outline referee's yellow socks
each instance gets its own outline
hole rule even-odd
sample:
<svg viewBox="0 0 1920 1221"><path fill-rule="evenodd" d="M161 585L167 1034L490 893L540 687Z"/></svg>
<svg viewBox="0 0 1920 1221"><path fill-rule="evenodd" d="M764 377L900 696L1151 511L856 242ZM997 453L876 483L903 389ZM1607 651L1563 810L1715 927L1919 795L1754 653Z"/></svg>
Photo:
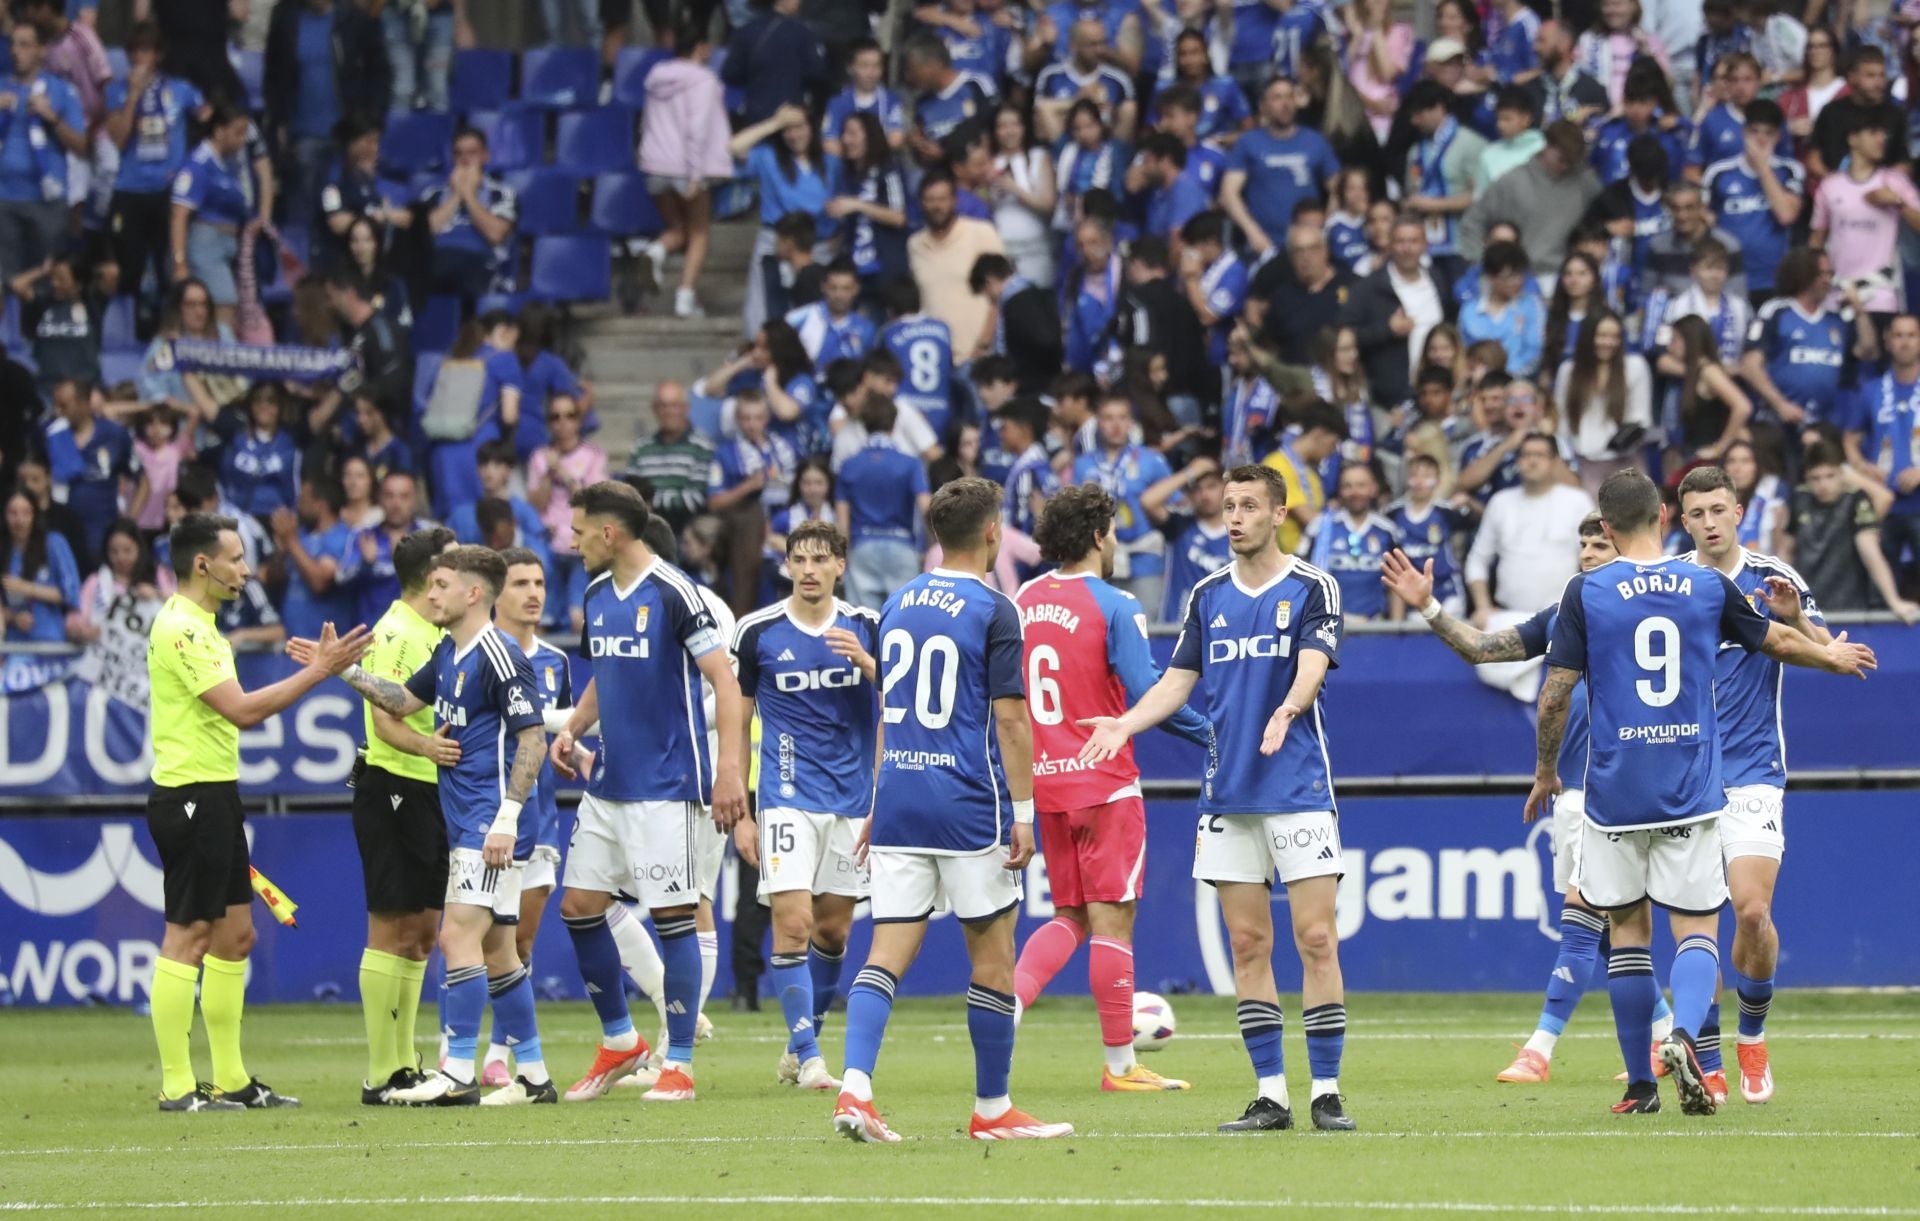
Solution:
<svg viewBox="0 0 1920 1221"><path fill-rule="evenodd" d="M195 1003L195 988L200 972L187 964L161 957L155 959L155 969L150 988L150 1010L162 1071L162 1093L165 1098L177 1099L193 1092L197 1084L191 1061L190 1037Z"/></svg>
<svg viewBox="0 0 1920 1221"><path fill-rule="evenodd" d="M221 1091L234 1092L244 1088L252 1081L243 1063L240 1036L243 1010L246 962L227 960L209 954L204 957L200 1004L211 1053L214 1085Z"/></svg>
<svg viewBox="0 0 1920 1221"><path fill-rule="evenodd" d="M428 964L426 960L401 959L397 959L402 972L401 981L397 997L397 1017L395 1025L395 1040L398 1066L411 1067L416 1064L415 1036L418 1012Z"/></svg>
<svg viewBox="0 0 1920 1221"><path fill-rule="evenodd" d="M368 1047L367 1085L381 1086L402 1063L397 1037L401 996L405 982L405 960L383 951L367 947L363 952L359 970L359 983Z"/></svg>

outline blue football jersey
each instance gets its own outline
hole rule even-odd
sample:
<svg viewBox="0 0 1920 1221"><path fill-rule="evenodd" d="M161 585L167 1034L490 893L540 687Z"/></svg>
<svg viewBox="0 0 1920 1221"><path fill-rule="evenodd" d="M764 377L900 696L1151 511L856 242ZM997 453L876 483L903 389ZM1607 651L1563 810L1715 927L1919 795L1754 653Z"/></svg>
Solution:
<svg viewBox="0 0 1920 1221"><path fill-rule="evenodd" d="M1583 677L1573 687L1560 750L1557 758L1556 771L1564 790L1583 789L1589 744L1590 725ZM1527 659L1545 656L1559 609L1557 603L1538 612L1517 627Z"/></svg>
<svg viewBox="0 0 1920 1221"><path fill-rule="evenodd" d="M1621 557L1571 579L1562 598L1546 657L1549 664L1585 674L1592 735L1584 783L1587 819L1612 831L1682 824L1714 816L1725 807L1715 696L1717 656L1723 642L1752 651L1760 646L1769 626L1735 585L1719 572L1679 560L1638 561Z"/></svg>
<svg viewBox="0 0 1920 1221"><path fill-rule="evenodd" d="M795 621L784 599L739 621L732 648L743 694L755 702L762 726L759 765L759 809L788 808L847 817L865 817L872 805L875 691L858 668L828 647L824 632L835 627L855 633L869 653L878 656L878 620L873 611L838 601L834 618L817 632Z"/></svg>
<svg viewBox="0 0 1920 1221"><path fill-rule="evenodd" d="M1159 451L1131 443L1111 457L1104 446L1076 458L1072 475L1076 483L1095 483L1112 496L1117 504L1114 522L1118 544L1130 549L1130 577L1158 576L1164 572L1164 555L1157 545L1139 546L1142 539L1160 537L1140 500L1146 489L1170 475L1169 465Z"/></svg>
<svg viewBox="0 0 1920 1221"><path fill-rule="evenodd" d="M1777 298L1762 305L1749 327L1747 349L1758 350L1777 389L1790 401L1804 408L1814 420L1837 421L1843 386L1852 359L1853 325L1837 312L1823 308L1810 317L1792 298Z"/></svg>
<svg viewBox="0 0 1920 1221"><path fill-rule="evenodd" d="M449 635L441 639L429 661L406 682L410 693L434 707L436 727L445 726L462 751L457 765L439 770L439 796L451 848L480 848L506 794L507 779L517 754L517 736L523 729L543 723L541 697L525 654L509 636L489 624L461 649ZM535 845L540 820L530 816L521 818L515 850L515 859L526 859Z"/></svg>
<svg viewBox="0 0 1920 1221"><path fill-rule="evenodd" d="M1721 227L1739 241L1749 289L1757 294L1773 288L1776 269L1792 244L1790 228L1778 221L1758 179L1742 154L1710 165L1702 177L1710 208ZM1804 200L1806 193L1806 171L1798 161L1776 155L1770 164L1775 178L1789 193Z"/></svg>
<svg viewBox="0 0 1920 1221"><path fill-rule="evenodd" d="M615 586L610 572L595 578L586 591L581 651L591 664L591 684L596 692L603 742L587 792L608 801L710 801L712 775L697 658L725 646L714 619L690 578L673 566L657 559L625 591Z"/></svg>
<svg viewBox="0 0 1920 1221"><path fill-rule="evenodd" d="M543 707L564 710L573 707L569 657L566 652L543 640L536 639L534 648L527 658L536 688L542 696ZM527 810L538 812L537 845L558 850L571 838L563 824L565 820L557 800L558 779L549 759L543 762L534 797L527 802Z"/></svg>
<svg viewBox="0 0 1920 1221"><path fill-rule="evenodd" d="M1443 602L1466 596L1452 544L1454 537L1468 528L1472 518L1466 512L1435 502L1417 517L1409 504L1401 499L1388 508L1386 516L1399 532L1401 548L1418 570L1430 559L1434 563L1433 596Z"/></svg>
<svg viewBox="0 0 1920 1221"><path fill-rule="evenodd" d="M1198 809L1201 814L1272 814L1331 810L1335 803L1322 709L1324 689L1312 708L1293 722L1281 750L1269 757L1258 750L1268 721L1285 699L1295 679L1301 652L1320 651L1336 666L1343 632L1340 586L1329 574L1297 558L1278 576L1256 591L1240 585L1237 562L1199 581L1188 601L1183 623L1169 666L1201 673L1206 693L1206 714L1214 726L1215 745L1208 762Z"/></svg>
<svg viewBox="0 0 1920 1221"><path fill-rule="evenodd" d="M942 321L919 314L900 318L888 324L880 336L880 344L900 362L903 374L895 400L910 405L922 414L937 437L945 438L952 410L953 345L949 327Z"/></svg>
<svg viewBox="0 0 1920 1221"><path fill-rule="evenodd" d="M1722 777L1726 787L1758 784L1784 786L1786 769L1781 703L1784 665L1772 658L1740 647L1736 641L1723 642L1717 655L1715 698L1719 718ZM1824 626L1824 621L1808 585L1792 567L1777 558L1741 548L1741 565L1730 578L1752 609L1764 619L1772 620L1762 591L1767 577L1781 577L1790 581L1799 594L1803 613L1810 622ZM1695 552L1679 557L1686 562L1701 562Z"/></svg>
<svg viewBox="0 0 1920 1221"><path fill-rule="evenodd" d="M1372 619L1386 615L1387 595L1381 580L1384 555L1402 543L1399 528L1381 515L1369 512L1361 522L1354 523L1343 510L1335 508L1321 514L1310 527L1310 554L1313 566L1332 575L1339 586L1344 612Z"/></svg>
<svg viewBox="0 0 1920 1221"><path fill-rule="evenodd" d="M993 701L1024 698L1022 633L1017 609L1011 600L971 574L937 568L914 579L889 598L879 617L882 735L870 841L877 848L942 855L981 855L1006 843L1013 810L1000 755Z"/></svg>

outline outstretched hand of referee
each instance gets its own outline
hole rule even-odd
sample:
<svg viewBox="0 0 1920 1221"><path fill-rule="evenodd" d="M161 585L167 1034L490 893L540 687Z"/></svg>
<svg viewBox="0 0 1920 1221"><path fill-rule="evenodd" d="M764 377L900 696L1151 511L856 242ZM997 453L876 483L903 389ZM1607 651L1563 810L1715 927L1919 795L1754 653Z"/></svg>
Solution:
<svg viewBox="0 0 1920 1221"><path fill-rule="evenodd" d="M360 660L372 642L372 629L366 625L356 626L344 636L338 636L331 621L324 623L318 641L295 637L286 641L285 652L289 658L299 664L337 677Z"/></svg>

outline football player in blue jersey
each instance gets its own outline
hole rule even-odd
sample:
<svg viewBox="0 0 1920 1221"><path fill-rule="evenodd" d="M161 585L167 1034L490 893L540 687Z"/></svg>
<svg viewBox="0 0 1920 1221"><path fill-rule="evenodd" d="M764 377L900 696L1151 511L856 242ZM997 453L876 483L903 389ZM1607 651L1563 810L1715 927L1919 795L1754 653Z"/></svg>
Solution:
<svg viewBox="0 0 1920 1221"><path fill-rule="evenodd" d="M511 548L499 553L506 566L506 584L494 607L495 625L520 647L541 697L544 724L556 729L564 725L573 701L568 653L537 636L547 598L546 569L540 557L528 548ZM526 814L534 819L534 843L521 878L519 918L515 933L517 955L531 978L531 955L562 857L561 846L567 837L566 820L557 802L557 780L542 744L542 767ZM496 1008L493 1034L481 1073L481 1085L504 1086L511 1084L509 1035Z"/></svg>
<svg viewBox="0 0 1920 1221"><path fill-rule="evenodd" d="M876 736L873 806L855 842L866 854L871 876L873 939L868 960L848 993L845 1072L833 1115L834 1130L860 1142L898 1142L874 1105L872 1077L899 978L916 958L934 910L950 910L961 925L972 969L966 1008L977 1077L969 1134L979 1140L1047 1139L1072 1134L1071 1123L1045 1123L1012 1106L1008 1088L1015 1037L1014 930L1023 870L1035 853L1031 726L1024 691L1022 631L1015 603L985 583L1001 540L1000 488L980 478L961 478L942 487L929 504L928 524L943 553L943 565L916 578L889 598L880 616L881 717Z"/></svg>
<svg viewBox="0 0 1920 1221"><path fill-rule="evenodd" d="M1186 606L1181 634L1165 674L1132 709L1119 718L1096 717L1082 723L1095 728L1080 756L1087 763L1109 760L1135 735L1161 722L1183 706L1203 674L1207 683L1206 710L1217 737L1202 786L1193 877L1214 885L1232 944L1239 1024L1257 1079L1257 1095L1239 1119L1220 1125L1227 1133L1289 1129L1293 1122L1283 1064L1281 1012L1274 978L1271 886L1276 878L1286 886L1294 938L1303 966L1303 1019L1312 1078L1310 1110L1316 1129L1352 1130L1337 1083L1347 1026L1333 905L1343 860L1320 698L1322 683L1337 657L1343 630L1340 587L1329 574L1279 550L1277 532L1287 510L1286 483L1273 468L1243 465L1226 472L1225 517L1235 561L1197 582Z"/></svg>
<svg viewBox="0 0 1920 1221"><path fill-rule="evenodd" d="M1537 1084L1550 1080L1550 1061L1560 1036L1601 964L1608 917L1584 902L1574 881L1577 847L1582 825L1588 730L1583 688L1576 685L1557 765L1562 790L1554 801L1549 843L1556 891L1563 895L1559 947L1536 1028L1510 1064L1495 1076L1498 1082ZM1543 656L1550 636L1558 605L1543 609L1524 622L1498 631L1482 631L1458 616L1459 608L1449 611L1438 595L1435 560L1429 559L1420 568L1407 552L1395 551L1383 563L1383 583L1403 604L1419 612L1439 639L1472 665L1520 662ZM1614 558L1616 553L1596 511L1579 524L1579 567L1584 573ZM1651 1023L1655 1037L1662 1039L1671 1025L1671 1011L1661 997Z"/></svg>
<svg viewBox="0 0 1920 1221"><path fill-rule="evenodd" d="M834 598L835 585L846 573L848 542L836 524L807 521L787 535L786 553L794 594L739 621L732 645L743 695L743 720L727 731L746 739L756 707L761 718L758 819L748 816L735 826L735 842L742 859L757 867L773 913L771 971L790 1039L776 1070L779 1081L812 1090L838 1090L818 1046L818 1035L837 990L856 903L867 894L867 879L855 848L860 822L871 808L878 619L874 612Z"/></svg>
<svg viewBox="0 0 1920 1221"><path fill-rule="evenodd" d="M1736 923L1732 952L1740 1010L1737 1041L1741 1096L1747 1103L1766 1103L1774 1089L1765 1039L1765 1023L1773 993L1780 938L1769 914L1784 850L1783 798L1786 774L1782 711L1782 669L1771 657L1723 647L1716 657L1715 697L1721 725L1721 764L1727 804L1720 818L1721 846ZM1702 466L1689 471L1679 486L1681 521L1697 550L1681 557L1727 575L1756 611L1824 646L1833 639L1805 581L1783 560L1748 550L1737 542L1743 510L1734 484L1723 467ZM1699 1042L1718 1059L1719 1005L1716 999ZM1726 1093L1723 1075L1716 1084L1723 1099ZM1711 1075L1719 1064L1705 1064Z"/></svg>
<svg viewBox="0 0 1920 1221"><path fill-rule="evenodd" d="M1618 557L1570 580L1559 603L1539 703L1536 779L1522 811L1527 823L1543 812L1560 785L1556 773L1574 688L1584 677L1590 724L1584 814L1575 880L1586 902L1610 915L1609 990L1629 1084L1614 1113L1657 1112L1659 1093L1646 1056L1657 992L1652 966L1650 901L1669 909L1678 946L1670 974L1675 1026L1658 1050L1688 1114L1711 1114L1718 1108L1695 1047L1718 984L1717 918L1728 895L1722 860L1720 817L1725 805L1716 699L1717 655L1724 646L1762 652L1776 661L1862 677L1876 665L1871 649L1838 636L1825 646L1756 612L1736 584L1719 572L1662 555L1666 513L1656 484L1635 469L1610 475L1597 498L1604 525Z"/></svg>
<svg viewBox="0 0 1920 1221"><path fill-rule="evenodd" d="M714 616L689 577L660 558L642 540L650 513L640 493L623 482L603 481L573 494L574 542L589 572L582 646L593 672L550 751L557 771L568 777L578 774L577 738L601 723L603 744L580 805L563 881L562 911L602 1027L602 1042L591 1070L566 1093L569 1101L591 1100L640 1067L649 1048L634 1029L626 1002L618 947L606 920L615 893L633 894L650 912L661 943L669 1045L658 1080L643 1096L652 1101L691 1101L695 1093L691 1070L703 970L694 917L701 885L697 823L710 803L715 827L728 832L745 811L741 742L729 734L720 739L717 764L711 757L700 683L704 679L715 690L717 725L737 722L740 692Z"/></svg>
<svg viewBox="0 0 1920 1221"><path fill-rule="evenodd" d="M448 630L429 660L404 685L351 666L342 676L358 693L390 715L401 718L432 706L436 721L461 746L458 763L441 769L439 789L450 851L449 875L440 940L446 964L445 1005L449 1051L439 1070L412 1087L389 1092L388 1102L403 1105L507 1105L557 1102L557 1093L545 1068L535 1017L532 984L515 948L523 870L536 842L538 816L521 817L533 794L545 752L540 695L525 656L516 643L492 624L493 605L505 586L506 564L496 552L480 546L455 546L439 554L429 578L428 603L433 623ZM516 1058L518 1076L506 1087L482 1098L474 1064L481 1022L490 994L501 1029ZM288 653L300 660L310 642L291 641Z"/></svg>

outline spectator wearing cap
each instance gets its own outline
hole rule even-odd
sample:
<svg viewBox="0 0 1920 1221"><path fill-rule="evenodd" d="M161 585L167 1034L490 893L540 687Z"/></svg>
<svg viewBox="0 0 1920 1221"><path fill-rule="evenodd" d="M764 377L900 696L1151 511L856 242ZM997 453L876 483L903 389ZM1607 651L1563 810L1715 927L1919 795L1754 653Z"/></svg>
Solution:
<svg viewBox="0 0 1920 1221"><path fill-rule="evenodd" d="M1354 285L1341 323L1355 329L1376 405L1389 408L1405 402L1412 394L1412 374L1416 360L1433 328L1452 319L1456 311L1450 279L1442 268L1428 261L1425 223L1409 213L1393 222L1386 265Z"/></svg>
<svg viewBox="0 0 1920 1221"><path fill-rule="evenodd" d="M11 72L0 76L0 233L0 270L9 276L42 264L53 252L66 228L68 203L75 202L70 190L66 156L85 156L88 151L86 121L78 95L67 81L45 70L42 35L30 21L16 22L11 33Z"/></svg>
<svg viewBox="0 0 1920 1221"><path fill-rule="evenodd" d="M512 188L486 171L490 153L486 135L470 126L456 133L452 149L454 162L446 182L429 188L420 201L428 207L428 227L433 236L432 279L435 291L461 297L465 311L470 313L480 297L492 292L511 292L513 285L517 200Z"/></svg>
<svg viewBox="0 0 1920 1221"><path fill-rule="evenodd" d="M1451 110L1449 94L1435 81L1422 81L1410 92L1406 108L1418 139L1408 151L1404 172L1407 187L1406 210L1426 220L1428 255L1443 264L1453 278L1459 274L1458 222L1479 193L1475 181L1476 168L1487 145L1479 133L1463 125Z"/></svg>
<svg viewBox="0 0 1920 1221"><path fill-rule="evenodd" d="M1545 144L1532 160L1506 174L1466 212L1461 222L1461 253L1470 260L1482 257L1488 228L1497 221L1506 220L1518 227L1531 267L1543 290L1549 291L1568 250L1572 232L1600 192L1599 181L1586 162L1586 144L1578 124L1560 119L1546 129Z"/></svg>
<svg viewBox="0 0 1920 1221"><path fill-rule="evenodd" d="M720 74L723 83L743 90L744 98L739 118L743 126L757 124L773 116L784 107L805 105L810 93L822 93L830 84L828 60L819 38L797 15L801 0L757 0L762 14L738 28L728 46Z"/></svg>
<svg viewBox="0 0 1920 1221"><path fill-rule="evenodd" d="M1568 27L1558 19L1541 22L1535 44L1540 74L1524 84L1544 124L1567 120L1582 126L1592 118L1606 113L1612 105L1606 86L1582 68L1576 54L1576 44Z"/></svg>
<svg viewBox="0 0 1920 1221"><path fill-rule="evenodd" d="M984 254L1005 254L1001 241L990 222L958 216L956 188L951 175L942 171L929 172L920 183L919 196L924 227L908 239L908 254L913 276L919 286L924 312L948 325L957 358L963 360L993 348L992 305L972 288L971 275L977 260Z"/></svg>
<svg viewBox="0 0 1920 1221"><path fill-rule="evenodd" d="M1258 256L1273 250L1293 219L1296 206L1303 201L1321 199L1341 167L1330 146L1319 133L1298 125L1299 96L1296 84L1283 76L1269 81L1260 95L1260 125L1242 135L1234 144L1220 190L1220 204L1244 236L1250 249Z"/></svg>
<svg viewBox="0 0 1920 1221"><path fill-rule="evenodd" d="M1648 239L1640 270L1638 296L1643 300L1657 291L1674 298L1685 292L1691 282L1693 255L1698 244L1710 236L1726 250L1729 262L1728 292L1744 297L1747 293L1743 248L1737 236L1712 223L1702 189L1692 182L1681 182L1668 190L1665 202L1672 226Z"/></svg>

